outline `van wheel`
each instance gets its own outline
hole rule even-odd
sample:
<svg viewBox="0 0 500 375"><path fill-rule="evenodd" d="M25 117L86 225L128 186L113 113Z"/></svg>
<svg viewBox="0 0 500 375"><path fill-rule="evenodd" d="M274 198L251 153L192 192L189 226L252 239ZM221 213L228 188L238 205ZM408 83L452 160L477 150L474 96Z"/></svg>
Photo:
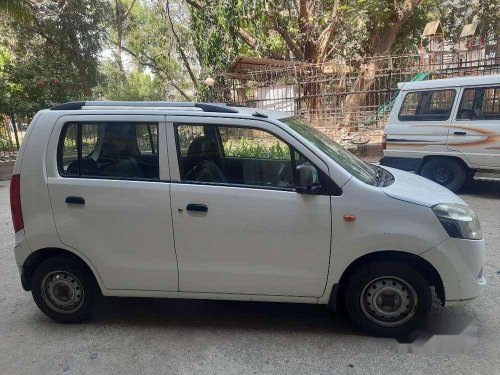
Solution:
<svg viewBox="0 0 500 375"><path fill-rule="evenodd" d="M58 322L65 323L73 323L85 320L89 317L94 306L97 294L98 286L92 274L79 262L73 258L65 256L59 256L48 259L38 266L33 275L32 282L32 294L35 301L40 310L48 316Z"/></svg>
<svg viewBox="0 0 500 375"><path fill-rule="evenodd" d="M446 159L432 159L426 162L423 166L420 173L423 176L445 187L454 192L458 191L465 185L467 174L462 165L455 161L450 159Z"/></svg>
<svg viewBox="0 0 500 375"><path fill-rule="evenodd" d="M432 296L430 288L426 280L418 273L404 264L396 262L382 262L369 264L357 269L349 280L344 294L346 309L351 319L356 326L365 331L376 336L396 337L413 332L423 321L430 311L432 303Z"/></svg>

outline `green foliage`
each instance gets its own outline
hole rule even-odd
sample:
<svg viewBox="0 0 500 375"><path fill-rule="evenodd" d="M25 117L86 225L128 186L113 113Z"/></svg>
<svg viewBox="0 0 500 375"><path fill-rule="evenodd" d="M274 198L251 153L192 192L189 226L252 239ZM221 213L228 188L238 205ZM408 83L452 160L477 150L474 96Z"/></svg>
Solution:
<svg viewBox="0 0 500 375"><path fill-rule="evenodd" d="M161 82L156 76L137 70L133 70L129 72L121 72L115 64L108 60L102 63L101 70L101 82L94 90L95 97L102 100L135 101L158 101L163 99L164 95Z"/></svg>
<svg viewBox="0 0 500 375"><path fill-rule="evenodd" d="M226 156L232 157L273 159L286 160L290 160L290 151L288 147L284 147L279 141L271 144L265 144L252 139L241 138L238 143L228 139L224 144L224 151Z"/></svg>

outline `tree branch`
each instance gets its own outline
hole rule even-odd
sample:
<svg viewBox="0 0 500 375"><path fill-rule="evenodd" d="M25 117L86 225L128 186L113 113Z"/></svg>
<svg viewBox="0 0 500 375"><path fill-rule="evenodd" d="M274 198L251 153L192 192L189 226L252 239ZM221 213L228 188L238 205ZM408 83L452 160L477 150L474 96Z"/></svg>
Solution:
<svg viewBox="0 0 500 375"><path fill-rule="evenodd" d="M122 18L122 22L125 21L135 4L136 2L136 0L133 0L131 4L127 10L123 15Z"/></svg>
<svg viewBox="0 0 500 375"><path fill-rule="evenodd" d="M198 83L195 75L191 67L188 59L182 47L182 44L180 39L178 35L175 30L173 22L170 15L170 7L169 0L166 0L165 6L168 20L169 20L170 26L175 39L176 39L177 45L177 50L178 50L182 60L187 71L195 88L198 86Z"/></svg>
<svg viewBox="0 0 500 375"><path fill-rule="evenodd" d="M252 36L245 30L241 28L239 28L238 31L239 35L247 45L251 47L252 49L256 50L257 48L258 43L257 39Z"/></svg>
<svg viewBox="0 0 500 375"><path fill-rule="evenodd" d="M153 69L159 72L162 76L166 78L173 87L188 101L192 101L192 98L179 86L176 83L171 76L170 72L161 67L157 64L153 58L146 56L149 61L145 61L139 57L136 53L127 48L122 45L122 49L128 53L133 57L134 57L139 64Z"/></svg>
<svg viewBox="0 0 500 375"><path fill-rule="evenodd" d="M200 0L186 0L186 3L196 9L200 10L204 8L204 6L201 2Z"/></svg>
<svg viewBox="0 0 500 375"><path fill-rule="evenodd" d="M275 29L285 42L290 50L294 55L297 59L302 60L304 59L304 55L301 49L294 39L289 33L286 27L280 22L279 15L275 14L268 10L268 15L270 19L275 25Z"/></svg>
<svg viewBox="0 0 500 375"><path fill-rule="evenodd" d="M338 14L340 2L339 0L335 0L333 5L331 19L327 27L323 31L320 35L318 39L319 49L319 61L324 63L329 53L329 47L337 30L337 28L339 21L339 16Z"/></svg>

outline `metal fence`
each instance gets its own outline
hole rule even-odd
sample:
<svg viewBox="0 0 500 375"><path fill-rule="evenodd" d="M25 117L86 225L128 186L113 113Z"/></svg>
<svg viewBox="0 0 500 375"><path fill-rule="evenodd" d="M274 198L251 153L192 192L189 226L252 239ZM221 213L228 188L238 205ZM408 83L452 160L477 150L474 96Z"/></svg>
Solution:
<svg viewBox="0 0 500 375"><path fill-rule="evenodd" d="M223 102L261 108L280 110L304 117L321 130L337 139L360 144L371 142L380 142L380 136L398 92L397 83L403 82L476 75L500 74L500 55L497 40L488 45L497 47L473 52L449 51L436 53L395 56L383 56L364 61L331 61L321 64L309 64L298 62L286 65L278 64L264 64L246 70L224 72L219 75L213 90L214 97Z"/></svg>

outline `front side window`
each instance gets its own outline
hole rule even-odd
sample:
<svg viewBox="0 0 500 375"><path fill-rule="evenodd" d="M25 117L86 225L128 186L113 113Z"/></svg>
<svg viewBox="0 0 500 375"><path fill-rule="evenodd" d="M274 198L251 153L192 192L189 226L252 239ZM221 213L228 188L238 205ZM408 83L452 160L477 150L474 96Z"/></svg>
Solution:
<svg viewBox="0 0 500 375"><path fill-rule="evenodd" d="M286 143L271 133L259 129L227 126L206 125L202 126L194 125L176 125L180 173L182 181L236 185L241 186L264 187L275 189L293 190L295 186L297 165L308 163L312 165L308 160ZM320 186L320 172L313 166L316 172L315 179L315 185Z"/></svg>
<svg viewBox="0 0 500 375"><path fill-rule="evenodd" d="M77 176L95 178L153 179L159 179L158 138L158 124L118 123L70 123L65 125L61 134L60 144L58 150L58 168L61 176Z"/></svg>
<svg viewBox="0 0 500 375"><path fill-rule="evenodd" d="M355 177L364 182L371 185L377 185L377 177L372 167L371 167L356 156L316 129L307 123L302 119L295 117L288 117L280 120L317 147L335 162Z"/></svg>
<svg viewBox="0 0 500 375"><path fill-rule="evenodd" d="M495 120L500 119L500 87L484 87L480 88L472 88L466 89L465 88L457 115L457 119L462 120Z"/></svg>
<svg viewBox="0 0 500 375"><path fill-rule="evenodd" d="M455 97L455 89L449 89L447 90L420 91L407 93L404 98L399 115L399 121L446 121L450 116Z"/></svg>

